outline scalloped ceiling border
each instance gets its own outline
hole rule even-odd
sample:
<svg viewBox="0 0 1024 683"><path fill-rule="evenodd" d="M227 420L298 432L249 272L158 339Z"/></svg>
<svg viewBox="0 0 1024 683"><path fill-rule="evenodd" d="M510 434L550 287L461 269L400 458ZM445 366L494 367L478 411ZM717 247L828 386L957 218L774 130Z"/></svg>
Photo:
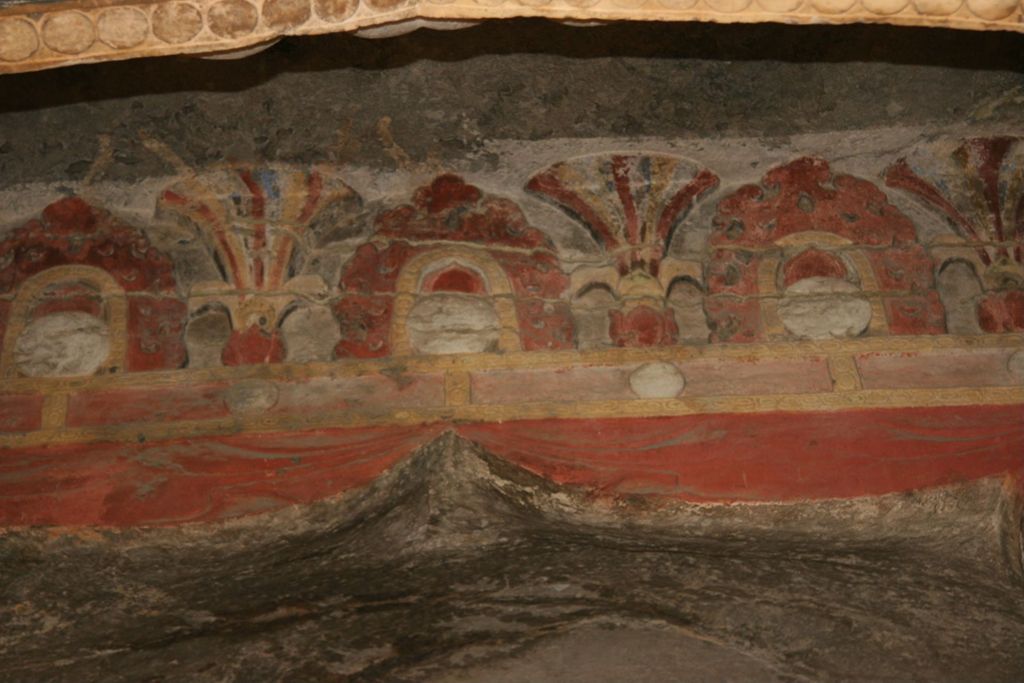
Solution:
<svg viewBox="0 0 1024 683"><path fill-rule="evenodd" d="M0 74L32 71L77 64L166 55L221 52L246 49L287 35L309 35L344 32L408 22L408 31L435 21L465 22L522 17L539 17L572 22L639 20L643 21L817 24L880 23L895 25L1024 32L1024 0L420 0L412 2L401 0L163 0L146 3L122 3L74 0L45 4L14 5L0 9ZM402 33L398 26L382 35Z"/></svg>

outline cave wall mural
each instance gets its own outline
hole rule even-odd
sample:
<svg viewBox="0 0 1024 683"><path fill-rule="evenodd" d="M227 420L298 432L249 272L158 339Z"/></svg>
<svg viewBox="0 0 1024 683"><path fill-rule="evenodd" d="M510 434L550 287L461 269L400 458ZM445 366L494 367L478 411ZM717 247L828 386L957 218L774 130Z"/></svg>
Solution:
<svg viewBox="0 0 1024 683"><path fill-rule="evenodd" d="M1021 683L1024 678L1024 137L1024 0L0 0L0 682L225 681L475 682L902 681Z"/></svg>
<svg viewBox="0 0 1024 683"><path fill-rule="evenodd" d="M794 157L740 182L690 157L639 151L593 152L551 163L502 188L447 171L423 177L408 194L376 194L331 165L219 165L187 172L160 190L149 220L115 216L93 197L69 196L56 200L0 240L1 440L19 456L4 466L46 472L4 493L0 517L7 524L162 524L226 518L322 498L369 482L403 455L450 428L548 479L617 496L639 493L696 501L778 500L871 495L1021 471L1020 389L1024 375L1021 256L1024 240L1020 145L1013 137L964 140L948 159L894 158L876 178L842 172L842 164L815 156ZM836 410L888 428L849 438L833 434ZM927 467L908 459L907 431L935 436L919 455ZM557 214L571 227L573 251L545 223ZM765 451L747 440L755 427L775 432ZM949 420L967 407L978 412L969 429ZM833 451L834 459L806 458L810 444ZM857 456L859 438L874 444L870 458ZM709 444L716 448L706 467L695 464ZM921 216L930 216L930 236L922 239ZM310 433L308 447L285 434Z"/></svg>
<svg viewBox="0 0 1024 683"><path fill-rule="evenodd" d="M572 348L573 326L563 294L568 284L550 239L528 223L514 202L487 196L458 176L443 174L415 192L412 202L378 214L372 239L360 247L344 268L340 280L341 297L335 307L343 332L337 356L372 357L418 353L445 353Z"/></svg>
<svg viewBox="0 0 1024 683"><path fill-rule="evenodd" d="M57 376L140 371L179 368L186 362L183 338L185 304L177 292L171 258L152 247L141 232L77 197L68 197L43 208L40 217L13 231L0 244L0 286L6 296L2 328L5 343L0 352L4 376Z"/></svg>
<svg viewBox="0 0 1024 683"><path fill-rule="evenodd" d="M365 240L351 251L331 281L306 266L326 223L365 214L364 202L337 171L279 166L218 168L199 172L163 190L153 216L183 225L204 248L206 270L217 278L177 284L174 257L149 244L144 229L128 225L78 196L58 200L0 242L4 373L9 377L44 372L17 369L17 339L44 315L77 312L105 320L123 307L127 312L104 333L122 362L103 366L103 373L428 354L640 347L921 335L1008 333L1024 330L1021 313L1024 183L1012 155L1022 147L1015 138L967 139L950 160L961 172L944 175L966 188L952 199L942 192L950 180L929 180L902 159L892 162L882 183L833 171L825 159L805 157L771 168L757 184L735 186L695 162L661 155L598 154L557 163L523 182L530 195L554 204L584 227L599 257L583 265L565 263L541 226L531 224L515 201L485 192L456 174L439 175L415 191L411 199L378 207ZM949 222L948 234L922 245L912 222L884 192L907 193ZM671 254L680 224L698 203L714 206L700 254ZM70 361L65 376L98 372ZM303 332L311 327L326 338L316 345ZM450 331L430 326L450 318Z"/></svg>

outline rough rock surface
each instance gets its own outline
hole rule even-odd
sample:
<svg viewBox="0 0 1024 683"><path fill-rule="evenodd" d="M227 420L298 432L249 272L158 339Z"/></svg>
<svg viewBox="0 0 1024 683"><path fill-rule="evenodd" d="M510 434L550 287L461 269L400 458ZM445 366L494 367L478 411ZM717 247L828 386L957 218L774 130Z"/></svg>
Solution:
<svg viewBox="0 0 1024 683"><path fill-rule="evenodd" d="M815 504L664 507L642 500L592 500L524 472L448 434L396 466L368 490L349 497L224 525L125 531L10 530L0 538L0 672L11 681L218 681L327 680L350 681L666 681L715 680L838 681L842 680L1019 681L1024 675L1024 589L1019 568L1020 509L1008 505L999 482L988 481L937 492Z"/></svg>
<svg viewBox="0 0 1024 683"><path fill-rule="evenodd" d="M334 161L385 169L463 159L485 168L504 161L484 150L486 140L536 140L638 136L693 139L726 136L760 136L777 145L794 135L899 126L1020 123L1021 76L1020 57L1024 36L1010 33L903 29L876 26L812 27L629 23L583 28L532 20L488 23L460 32L420 31L389 40L371 41L349 36L290 39L249 60L215 62L190 58L150 59L4 77L0 86L0 188L30 181L84 180L108 144L111 155L91 180L128 181L172 172L166 161L146 147L146 137L169 141L185 163L196 168L215 162ZM380 143L384 116L388 135L400 148Z"/></svg>

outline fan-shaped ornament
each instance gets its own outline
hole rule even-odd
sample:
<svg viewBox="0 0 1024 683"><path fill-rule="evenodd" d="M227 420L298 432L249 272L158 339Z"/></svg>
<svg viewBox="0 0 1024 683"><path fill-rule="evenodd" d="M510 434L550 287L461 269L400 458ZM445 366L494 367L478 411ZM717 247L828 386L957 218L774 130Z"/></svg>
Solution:
<svg viewBox="0 0 1024 683"><path fill-rule="evenodd" d="M887 170L886 181L888 185L912 193L940 212L947 218L959 237L975 248L980 262L985 268L986 279L995 284L1024 284L1024 162L1024 139L1013 137L970 138L957 148L945 164L924 170L902 158Z"/></svg>
<svg viewBox="0 0 1024 683"><path fill-rule="evenodd" d="M527 189L558 206L585 227L603 249L615 258L619 272L623 276L634 270L642 270L656 277L676 229L696 203L718 185L718 178L714 173L682 158L662 155L635 155L618 154L585 156L557 163L532 177L527 185Z"/></svg>
<svg viewBox="0 0 1024 683"><path fill-rule="evenodd" d="M526 186L528 190L553 203L582 224L613 263L579 268L572 274L573 292L583 292L597 285L606 287L621 298L620 310L608 310L608 335L612 343L621 346L658 346L676 343L680 332L672 308L666 305L666 294L677 276L701 280L700 264L667 257L667 252L676 232L692 208L718 185L718 178L714 173L682 158L661 155L625 154L582 156L555 164L532 177ZM579 319L592 317L594 312L587 310L578 314Z"/></svg>
<svg viewBox="0 0 1024 683"><path fill-rule="evenodd" d="M213 250L228 283L240 292L279 290L289 278L288 268L296 251L304 245L311 221L321 209L338 201L350 201L358 205L358 195L338 177L328 171L299 169L284 166L250 167L224 166L186 178L163 192L159 201L158 211L179 215L196 226Z"/></svg>
<svg viewBox="0 0 1024 683"><path fill-rule="evenodd" d="M207 245L224 280L197 284L192 287L189 306L195 311L214 304L224 305L229 313L234 332L225 349L224 363L235 364L280 360L282 353L277 327L287 309L298 300L325 300L328 288L319 276L296 275L296 262L313 240L312 227L318 214L341 203L351 204L352 211L359 210L360 196L330 170L276 165L263 167L221 166L187 177L164 191L159 198L158 214L176 217L195 229Z"/></svg>

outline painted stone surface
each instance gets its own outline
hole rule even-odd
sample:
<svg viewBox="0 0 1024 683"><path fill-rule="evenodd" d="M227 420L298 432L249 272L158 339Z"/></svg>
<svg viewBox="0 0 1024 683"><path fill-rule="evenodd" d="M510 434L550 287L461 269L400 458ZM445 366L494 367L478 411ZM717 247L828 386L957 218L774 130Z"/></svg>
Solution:
<svg viewBox="0 0 1024 683"><path fill-rule="evenodd" d="M58 201L0 243L0 322L7 330L11 307L30 279L56 268L94 268L50 283L31 302L18 304L18 331L46 315L78 311L111 324L112 306L124 300L124 326L108 333L126 349L109 366L117 371L192 368L430 354L666 346L867 336L1019 332L1024 309L1020 269L1020 189L1000 178L1013 176L1019 146L1015 137L966 140L953 154L954 169L932 183L902 160L888 169L887 184L947 216L958 243L918 244L914 223L870 180L834 172L825 159L803 157L770 169L759 183L715 194L720 178L699 164L679 157L647 154L596 154L557 163L529 178L526 190L574 217L592 239L594 261L566 263L551 238L508 199L488 195L456 174L441 175L414 192L411 203L378 202L368 238L359 244L354 224L371 216L361 198L333 168L282 165L213 167L162 191L155 215L184 229L181 252L162 253L143 234L75 197ZM693 251L702 238L694 209L704 201L714 205L704 252ZM191 279L184 297L174 276L178 272L220 274L218 280ZM112 295L103 294L83 273L112 278ZM676 240L689 240L685 258L668 253ZM330 258L339 270L337 287L326 284ZM346 259L335 253L339 230L345 233ZM5 340L9 366L16 339Z"/></svg>
<svg viewBox="0 0 1024 683"><path fill-rule="evenodd" d="M226 366L232 366L281 362L285 355L284 343L278 330L267 331L262 324L253 324L246 328L233 332L222 352L221 357L222 364Z"/></svg>
<svg viewBox="0 0 1024 683"><path fill-rule="evenodd" d="M612 506L538 476L454 435L442 435L392 467L367 489L312 505L289 505L250 523L124 530L11 529L1 536L3 589L14 607L0 611L0 630L19 645L0 658L21 680L72 681L105 679L114 669L125 679L152 680L173 671L184 680L347 679L446 683L536 681L663 683L667 681L789 681L812 676L818 680L1015 681L1023 670L1017 647L1024 635L1019 573L1001 548L1019 549L1009 521L992 514L1014 501L997 479L869 500L720 506L672 504L652 508L650 501L626 496ZM227 503L232 514L276 505L276 498L237 504L180 490L202 512ZM320 481L365 469L357 457L341 464L359 440L340 438L337 468L321 471ZM278 456L280 443L271 439L254 451L293 478L304 466ZM313 462L324 452L301 440L304 460ZM158 477L153 477L154 497L167 500ZM376 434L370 445L387 451ZM978 623L990 632L977 639Z"/></svg>
<svg viewBox="0 0 1024 683"><path fill-rule="evenodd" d="M592 249L581 264L562 257L550 236L510 199L490 195L456 175L442 174L415 191L407 204L382 198L369 210L336 170L279 165L214 167L162 191L155 215L178 226L181 251L156 249L144 233L75 197L56 202L0 243L0 311L6 376L100 374L159 369L204 371L251 365L330 363L334 360L551 350L701 346L735 342L853 339L922 334L1011 331L1022 298L1013 284L1014 242L964 242L967 252L947 259L948 243L919 245L914 224L869 180L834 172L824 159L800 158L767 171L761 183L715 194L718 177L692 161L648 154L603 154L557 163L528 180L529 192L564 209L591 235ZM423 420L450 419L452 411L497 405L503 421L522 404L546 400L555 414L572 397L593 402L677 398L687 410L704 410L703 400L757 392L756 403L777 395L831 394L879 387L902 388L878 378L884 364L845 350L838 360L811 346L812 357L799 361L783 358L741 364L714 357L673 361L685 376L685 392L660 374L631 386L622 368L662 362L633 356L560 375L536 368L453 371L421 381L407 378L403 367L387 368L388 379L352 391L298 377L286 384L276 373L244 379L272 382L274 399L231 398L229 382L208 374L195 388L167 387L158 400L132 387L75 391L63 399L31 404L9 420L11 432L68 427L98 429L188 423L223 431L221 420L315 420L309 396L322 389L326 416L352 409L362 419L392 419L408 405L425 411ZM56 358L43 340L69 336L44 329L62 320L95 321L91 344L74 343L75 357ZM967 377L939 369L923 372L908 355L904 368L890 371L914 388L959 386ZM1006 167L1015 143L966 142L981 168ZM982 363L982 351L963 366L983 369L986 387L1012 387L1000 355ZM1008 226L1016 217L1016 185L997 182L989 192ZM176 273L218 273L218 281L189 280L187 297L179 291ZM993 270L985 281L975 277L984 251ZM686 259L668 253L675 239L687 239ZM372 215L373 230L361 232L351 226ZM339 285L329 287L321 275L334 268ZM711 230L703 247L700 224Z"/></svg>
<svg viewBox="0 0 1024 683"><path fill-rule="evenodd" d="M285 358L281 329L284 318L298 304L316 303L327 295L327 286L319 278L299 275L315 236L313 228L321 214L337 215L357 211L362 200L337 174L327 170L268 165L264 167L230 166L214 168L166 189L160 197L156 215L175 219L197 232L221 276L221 281L194 283L189 304L195 315L215 304L227 314L232 330L228 341L205 351L198 348L206 343L220 343L199 333L192 336L202 366L209 366L219 354L224 365L236 365L279 362ZM300 345L293 328L293 346Z"/></svg>
<svg viewBox="0 0 1024 683"><path fill-rule="evenodd" d="M614 310L609 313L609 335L616 346L626 347L668 346L674 344L678 335L678 328L671 309L639 305L625 311Z"/></svg>
<svg viewBox="0 0 1024 683"><path fill-rule="evenodd" d="M583 157L557 164L531 178L527 185L529 190L554 202L572 216L578 218L601 247L614 258L617 269L623 276L637 269L657 276L667 249L680 223L698 200L718 185L719 178L712 172L680 158L662 156L620 155Z"/></svg>
<svg viewBox="0 0 1024 683"><path fill-rule="evenodd" d="M1007 360L1007 367L1014 379L1024 382L1024 350L1018 350Z"/></svg>
<svg viewBox="0 0 1024 683"><path fill-rule="evenodd" d="M631 390L641 398L673 398L682 392L686 384L684 376L675 365L662 362L643 365L632 372L629 377L629 383Z"/></svg>
<svg viewBox="0 0 1024 683"><path fill-rule="evenodd" d="M227 381L198 381L151 389L135 386L77 393L68 400L66 421L69 427L114 427L128 425L140 428L157 423L179 426L183 422L217 421L234 415L269 420L280 418L285 421L320 414L344 414L360 411L364 414L387 415L389 410L428 409L444 406L444 380L436 374L408 373L394 378L382 374L340 378L318 377L304 380L278 381L250 378Z"/></svg>
<svg viewBox="0 0 1024 683"><path fill-rule="evenodd" d="M217 307L213 307L194 313L189 320L185 333L185 342L188 354L188 367L198 369L218 366L222 364L221 356L232 335L230 316L226 310Z"/></svg>
<svg viewBox="0 0 1024 683"><path fill-rule="evenodd" d="M937 286L942 303L946 313L946 329L948 333L964 335L980 334L981 330L976 309L982 294L981 285L970 263L963 261L951 261L942 265L937 276Z"/></svg>
<svg viewBox="0 0 1024 683"><path fill-rule="evenodd" d="M1020 181L1021 165L1024 161L1024 141L1014 136L966 139L948 158L931 164L928 169L916 168L905 159L900 159L887 170L887 185L909 192L944 217L959 238L963 248L947 251L947 259L940 267L960 261L961 281L968 276L962 269L972 269L984 294L962 299L965 285L960 284L957 304L960 329L973 327L962 320L974 314L984 332L1008 332L1024 330L1024 183Z"/></svg>
<svg viewBox="0 0 1024 683"><path fill-rule="evenodd" d="M72 264L91 265L110 273L126 292L169 293L174 289L173 265L168 258L149 245L148 240L137 230L119 221L105 211L92 207L80 198L70 197L53 203L44 209L40 217L15 230L0 243L0 292L12 292L27 278L49 268Z"/></svg>
<svg viewBox="0 0 1024 683"><path fill-rule="evenodd" d="M17 458L0 458L0 523L7 526L44 524L125 526L219 520L251 513L250 505L265 511L298 503L308 503L368 484L396 462L450 428L505 460L552 481L614 498L642 494L658 499L700 502L785 501L873 496L983 478L1024 475L1024 432L1019 405L788 413L700 415L654 418L512 420L507 422L349 428L301 433L253 434L148 442L74 444L20 449ZM228 390L226 405L221 390L210 386L193 407L196 413L218 404L221 410L275 410L290 399L281 394L271 401L263 384ZM122 412L146 408L127 395L117 401ZM96 405L80 414L102 415ZM14 476L29 471L38 473L28 479Z"/></svg>
<svg viewBox="0 0 1024 683"><path fill-rule="evenodd" d="M0 433L10 433L27 432L39 429L43 425L41 420L44 397L40 395L12 393L13 394L0 394Z"/></svg>
<svg viewBox="0 0 1024 683"><path fill-rule="evenodd" d="M711 331L708 325L707 316L704 306L704 292L700 285L691 279L680 279L671 285L668 293L667 302L672 311L674 321L678 329L677 339L680 344L689 345L700 345L708 343Z"/></svg>
<svg viewBox="0 0 1024 683"><path fill-rule="evenodd" d="M607 286L600 284L585 289L575 297L572 302L573 317L576 330L576 346L582 350L592 349L612 346L612 340L609 328L610 315L619 305L615 296Z"/></svg>
<svg viewBox="0 0 1024 683"><path fill-rule="evenodd" d="M681 262L665 256L682 218L717 184L714 175L673 157L611 155L558 164L530 180L529 189L578 215L612 262L614 279L590 266L566 274L552 243L508 200L491 198L456 176L442 176L416 192L413 203L381 211L373 239L359 247L342 269L339 294L323 309L331 291L318 277L302 274L319 215L343 221L361 206L357 193L330 172L234 167L208 172L203 187L186 183L164 192L158 214L175 217L196 233L225 279L217 283L193 284L188 303L193 319L183 333L182 302L176 294L173 261L146 244L144 237L76 198L59 201L4 241L7 264L0 273L11 296L27 278L54 267L88 265L111 275L129 298L125 336L128 370L179 367L189 349L192 367L329 360L336 356L379 357L394 353L396 333L401 354L425 350L422 338L441 331L444 316L421 315L433 303L467 301L466 314L483 322L484 342L441 346L456 352L696 344L784 337L803 338L889 334L1015 331L1024 298L1014 284L1016 195L996 184L987 191L1000 220L978 227L956 212L951 221L967 239L998 239L1005 223L1010 241L972 247L977 263L988 268L984 286L972 284L973 261L963 259L948 272L934 261L916 241L912 224L869 181L833 173L822 159L800 159L768 172L761 187L747 186L724 197L717 206L706 264ZM53 290L22 323L53 313L78 311L103 318L103 301L87 291ZM968 141L958 157L992 175L1016 147L1008 138L1002 142ZM889 183L937 203L903 161L890 170ZM824 292L810 292L825 279L834 280L849 311L828 303ZM849 325L801 325L798 318L819 319L831 315L851 321ZM601 182L608 194L599 203Z"/></svg>
<svg viewBox="0 0 1024 683"><path fill-rule="evenodd" d="M934 353L924 351L914 354L877 353L859 355L856 360L858 374L865 388L896 389L911 383L915 386L935 388L969 386L993 386L1024 387L1020 377L1014 375L1012 367L1014 355L1012 349L966 354L961 352L941 358Z"/></svg>
<svg viewBox="0 0 1024 683"><path fill-rule="evenodd" d="M769 170L760 184L742 187L719 202L709 243L712 251L708 268L709 296L722 299L713 306L713 340L750 341L779 335L779 330L764 329L766 315L771 318L762 305L750 305L750 298L770 299L782 294L783 322L798 309L813 317L815 309L822 314L828 306L786 300L786 293L799 293L801 289L813 289L824 278L846 283L836 287L877 299L884 319L876 321L871 333L909 334L940 334L945 332L944 311L934 285L932 261L916 241L915 225L871 181L833 172L825 159L806 157ZM835 331L841 334L862 335L867 329L864 306L851 303L843 317L852 316L858 321ZM803 328L796 336L819 336L829 330L813 332ZM735 296L747 299L747 307L735 300Z"/></svg>
<svg viewBox="0 0 1024 683"><path fill-rule="evenodd" d="M455 175L443 175L415 192L412 203L379 214L373 241L360 247L344 268L340 280L341 298L335 306L343 334L337 348L338 356L377 357L391 354L395 348L408 352L412 330L419 338L430 335L434 324L417 315L409 328L410 313L457 299L435 299L436 304L423 303L446 291L457 297L479 297L478 304L468 303L460 317L473 320L472 329L496 329L488 311L492 305L501 328L510 338L497 340L501 350L567 349L573 347L573 328L567 305L562 299L569 280L562 272L552 243L542 232L528 224L520 209L511 201L487 196ZM480 350L491 347L491 341L466 347Z"/></svg>
<svg viewBox="0 0 1024 683"><path fill-rule="evenodd" d="M339 326L330 308L324 305L305 305L287 314L281 324L281 332L285 349L285 358L287 362L300 363L333 360L335 347L340 339Z"/></svg>
<svg viewBox="0 0 1024 683"><path fill-rule="evenodd" d="M224 402L233 414L244 415L254 415L261 414L275 407L279 399L279 389L272 383L255 380L246 382L240 382L232 385L224 392L223 397Z"/></svg>
<svg viewBox="0 0 1024 683"><path fill-rule="evenodd" d="M916 235L912 222L890 203L882 191L868 180L833 172L825 159L805 157L775 168L766 173L760 185L745 186L719 202L712 244L734 247L760 248L777 243L788 236L811 231L828 233L844 238L848 243L875 246L914 243Z"/></svg>
<svg viewBox="0 0 1024 683"><path fill-rule="evenodd" d="M127 302L124 329L108 330L110 337L118 336L125 347L125 370L136 371L179 368L185 362L185 347L182 337L186 306L177 296L172 259L153 247L142 233L78 198L73 197L57 201L44 209L40 217L11 232L0 244L0 294L13 295L15 302L23 284L44 278L50 286L29 300L22 297L23 318L17 322L30 328L44 316L59 312L78 312L104 318L106 310L120 302ZM110 278L111 288L107 293L98 291L88 272ZM13 346L18 340L5 339L4 344ZM97 335L90 336L99 345Z"/></svg>
<svg viewBox="0 0 1024 683"><path fill-rule="evenodd" d="M675 344L680 330L672 306L667 305L666 299L678 273L695 270L674 258L665 259L674 236L693 207L718 186L719 179L713 172L685 159L667 156L617 154L586 156L558 163L532 177L526 185L529 191L553 203L580 222L610 260L608 269L594 268L574 283L578 294L599 285L618 295L623 304L607 311L608 339L617 346L657 346ZM599 324L592 306L583 305L576 315L588 325ZM687 320L690 338L703 325ZM687 312L691 318L699 313L691 306ZM593 332L587 332L588 341L597 338Z"/></svg>
<svg viewBox="0 0 1024 683"><path fill-rule="evenodd" d="M26 98L47 104L47 116L0 114L0 170L69 176L0 192L5 240L55 196L76 193L130 221L141 243L113 258L75 262L86 240L71 230L56 262L0 293L0 324L5 336L0 398L0 680L74 680L178 678L189 680L678 680L1021 680L1022 414L1024 399L1012 277L984 281L977 246L995 254L998 240L967 244L931 204L880 174L900 154L924 177L960 142L939 138L973 128L1019 130L1013 79L998 101L951 91L979 92L947 64L895 83L925 93L939 71L950 79L926 126L905 126L882 40L864 68L879 86L870 96L806 59L836 33L814 29L796 53L765 42L773 60L748 59L751 40L720 40L733 64L708 71L693 43L669 34L674 58L655 89L637 42L544 43L543 69L513 70L504 49L463 59L495 33L474 30L473 47L430 38L431 59L411 59L407 41L374 54L345 43L318 63L302 62L298 43L281 44L274 59L231 66L196 62L202 86L175 94L161 78L144 79L153 96L105 101L91 91L124 93L116 79L53 79L66 87ZM353 3L213 0L182 25L206 37L354 13ZM46 355L42 324L71 317L103 326L109 347L75 377L36 376L15 349ZM116 272L132 259L170 265L168 286L128 292ZM132 352L160 353L169 338L186 350L181 362L136 373ZM890 117L875 128L830 127L833 104ZM1015 205L1020 163L1009 146L995 184L1004 206ZM573 84L577 61L600 65L608 81ZM942 194L976 211L979 200L929 176ZM87 108L117 124L58 126ZM486 65L481 79L451 77L462 61ZM154 41L169 35L164 8L153 5ZM139 17L131 8L96 7L88 16ZM356 19L381 6L410 11L412 4L367 0ZM95 22L99 43L132 39ZM799 78L766 81L762 65ZM282 99L281 82L302 83L302 91ZM756 130L795 115L815 120ZM391 73L416 72L397 89ZM546 41L565 31L536 26ZM30 118L39 132L7 122ZM232 92L216 92L228 73Z"/></svg>

